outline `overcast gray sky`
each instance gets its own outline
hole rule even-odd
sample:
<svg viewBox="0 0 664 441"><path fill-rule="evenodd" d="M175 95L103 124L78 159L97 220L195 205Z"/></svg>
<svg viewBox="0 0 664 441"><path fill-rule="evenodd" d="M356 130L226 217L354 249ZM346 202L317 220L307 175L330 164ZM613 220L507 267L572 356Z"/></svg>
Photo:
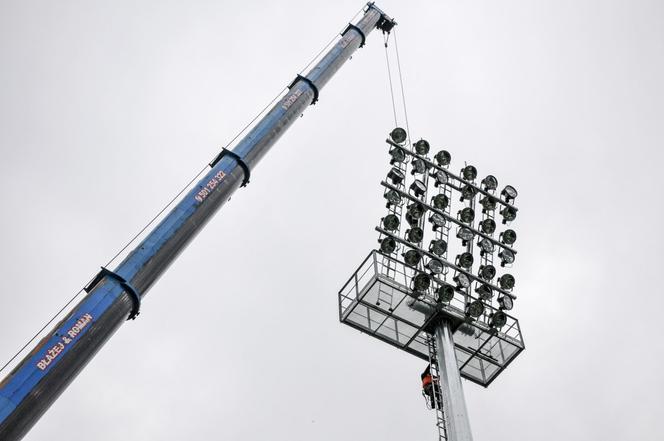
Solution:
<svg viewBox="0 0 664 441"><path fill-rule="evenodd" d="M465 160L519 189L518 250L515 316L519 317L528 349L487 389L463 382L476 440L661 440L664 345L660 342L662 217L661 175L664 105L664 4L660 1L519 1L382 1L377 4L396 18L411 132L451 151L456 168ZM190 439L287 440L434 440L434 417L420 396L421 361L337 323L337 290L376 243L373 228L384 211L379 182L387 168L384 139L393 125L381 36L376 32L322 91L319 104L307 110L252 174L252 184L239 191L150 292L139 320L125 324L25 439L36 441L82 436L96 440ZM315 2L300 0L276 2L178 1L0 1L0 263L3 285L0 296L0 361L4 362L225 144L262 108L363 5L359 1Z"/></svg>

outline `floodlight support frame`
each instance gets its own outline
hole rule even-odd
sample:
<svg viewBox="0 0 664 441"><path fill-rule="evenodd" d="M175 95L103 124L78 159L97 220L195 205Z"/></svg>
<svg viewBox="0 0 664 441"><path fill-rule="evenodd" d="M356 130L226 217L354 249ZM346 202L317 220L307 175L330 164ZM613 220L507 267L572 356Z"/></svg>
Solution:
<svg viewBox="0 0 664 441"><path fill-rule="evenodd" d="M440 378L439 382L444 403L446 431L449 441L473 441L469 418L461 381L460 371L457 362L453 337L453 331L450 322L446 320L442 320L435 328L435 344L437 349L436 353Z"/></svg>

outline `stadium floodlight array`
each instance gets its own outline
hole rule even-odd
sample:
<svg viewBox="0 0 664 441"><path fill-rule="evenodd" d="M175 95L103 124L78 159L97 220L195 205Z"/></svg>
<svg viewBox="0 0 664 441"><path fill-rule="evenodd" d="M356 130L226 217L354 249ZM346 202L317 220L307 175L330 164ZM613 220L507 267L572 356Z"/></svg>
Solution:
<svg viewBox="0 0 664 441"><path fill-rule="evenodd" d="M465 165L457 174L450 172L451 154L445 150L438 151L429 159L430 143L423 139L417 140L410 149L405 146L407 135L403 128L393 130L388 141L392 167L383 183L388 211L378 228L381 254L391 257L402 257L407 266L413 269L410 285L414 288L411 295L417 298L428 296L438 302L449 305L457 295L463 302L467 320L482 320L491 328L500 328L507 324L504 311L511 309L516 298L512 292L515 282L514 276L506 272L497 280L510 280L506 285L494 280L496 273L494 257L498 258L501 268L509 269L515 261L516 251L512 247L516 240L516 233L511 227L498 233L495 218L497 210L501 216L501 225L508 224L515 220L518 209L513 205L518 193L513 186L507 185L497 195L498 181L494 175L488 175L478 182L478 169L472 165ZM437 293L441 286L450 286L450 280L456 288L453 296L449 289L442 298ZM457 245L448 243L450 229L456 230ZM457 210L450 210L455 200L461 202ZM427 232L430 238L429 245L424 245ZM401 208L405 204L406 210L403 216ZM494 305L495 309L486 309L487 305ZM408 185L408 176L412 176L412 182ZM436 194L428 198L430 191ZM399 225L406 225L402 231ZM456 250L452 255L449 250Z"/></svg>
<svg viewBox="0 0 664 441"><path fill-rule="evenodd" d="M427 334L432 335L432 326L442 319L453 324L455 351L462 377L485 386L491 383L525 347L517 319L510 315L517 297L514 293L516 280L512 272L517 255L514 245L518 237L512 225L517 218L518 208L514 205L518 192L512 185L500 186L498 178L492 174L482 175L476 166L466 163L455 171L451 169L453 161L449 151L435 148L429 140L419 139L409 145L407 131L396 127L386 140L389 156L389 167L382 183L386 211L377 227L379 247L370 253L339 293L340 318L342 322L424 359L428 359Z"/></svg>

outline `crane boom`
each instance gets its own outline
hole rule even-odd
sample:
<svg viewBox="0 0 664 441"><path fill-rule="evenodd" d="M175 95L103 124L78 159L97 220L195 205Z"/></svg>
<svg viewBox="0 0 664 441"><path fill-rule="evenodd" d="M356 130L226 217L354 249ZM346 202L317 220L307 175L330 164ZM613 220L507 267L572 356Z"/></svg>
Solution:
<svg viewBox="0 0 664 441"><path fill-rule="evenodd" d="M206 175L179 202L133 251L114 269L103 269L86 288L87 295L39 343L0 384L0 439L7 441L21 439L121 325L125 321L138 315L141 301L154 283L238 187L245 185L249 180L250 172L271 147L309 105L316 102L319 91L354 52L364 44L366 36L376 27L388 33L396 23L371 2L367 6L361 19L355 24L350 24L336 43L306 75L297 77L289 87L288 92L231 151L224 149L212 162Z"/></svg>

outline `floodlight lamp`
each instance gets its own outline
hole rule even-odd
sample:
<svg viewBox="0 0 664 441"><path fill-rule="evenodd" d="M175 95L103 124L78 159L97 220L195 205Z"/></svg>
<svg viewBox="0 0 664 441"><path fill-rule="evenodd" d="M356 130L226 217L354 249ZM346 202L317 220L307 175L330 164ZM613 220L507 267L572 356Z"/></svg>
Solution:
<svg viewBox="0 0 664 441"><path fill-rule="evenodd" d="M468 165L462 169L462 175L465 180L473 182L477 176L477 170L474 166L470 165Z"/></svg>
<svg viewBox="0 0 664 441"><path fill-rule="evenodd" d="M458 212L459 219L464 223L469 224L473 222L475 215L474 211L471 207L466 207Z"/></svg>
<svg viewBox="0 0 664 441"><path fill-rule="evenodd" d="M480 200L480 204L481 204L483 208L483 212L492 211L496 210L497 199L492 196L487 196L481 199Z"/></svg>
<svg viewBox="0 0 664 441"><path fill-rule="evenodd" d="M402 200L400 195L396 190L390 189L389 190L385 192L384 196L387 201L388 201L387 206L387 208L394 205L395 206L401 205L401 200Z"/></svg>
<svg viewBox="0 0 664 441"><path fill-rule="evenodd" d="M490 324L492 327L499 328L503 327L506 324L507 320L507 316L504 312L500 311L495 311L490 317Z"/></svg>
<svg viewBox="0 0 664 441"><path fill-rule="evenodd" d="M434 175L435 179L434 186L436 187L447 184L448 180L448 176L445 172L441 170L437 170Z"/></svg>
<svg viewBox="0 0 664 441"><path fill-rule="evenodd" d="M426 172L428 170L429 166L423 159L419 158L415 158L411 163L412 167L411 174L422 174Z"/></svg>
<svg viewBox="0 0 664 441"><path fill-rule="evenodd" d="M473 255L469 252L465 252L460 255L458 255L456 261L459 266L465 269L469 269L471 268L474 261Z"/></svg>
<svg viewBox="0 0 664 441"><path fill-rule="evenodd" d="M414 145L416 153L420 155L425 155L429 153L430 147L429 142L423 139L418 140Z"/></svg>
<svg viewBox="0 0 664 441"><path fill-rule="evenodd" d="M448 303L454 298L455 290L453 286L446 284L442 284L436 291L436 298L437 302L442 303Z"/></svg>
<svg viewBox="0 0 664 441"><path fill-rule="evenodd" d="M394 231L398 230L400 222L398 217L394 214L389 214L382 219L382 220L384 228L388 231Z"/></svg>
<svg viewBox="0 0 664 441"><path fill-rule="evenodd" d="M451 156L449 152L445 150L440 150L434 157L439 166L443 166L444 167L450 164L451 160Z"/></svg>
<svg viewBox="0 0 664 441"><path fill-rule="evenodd" d="M422 241L424 233L423 232L422 228L418 227L414 227L412 228L406 232L406 237L409 242L414 243L418 243Z"/></svg>
<svg viewBox="0 0 664 441"><path fill-rule="evenodd" d="M476 318L482 315L485 309L485 307L483 303L479 300L476 300L472 302L467 306L467 311L466 311L468 315L474 318Z"/></svg>
<svg viewBox="0 0 664 441"><path fill-rule="evenodd" d="M481 252L480 250L481 255L488 254L492 254L494 251L494 245L492 241L486 238L482 238L478 243L478 247L479 245Z"/></svg>
<svg viewBox="0 0 664 441"><path fill-rule="evenodd" d="M513 221L516 218L517 212L515 208L511 206L506 206L500 212L503 217L503 225L504 223Z"/></svg>
<svg viewBox="0 0 664 441"><path fill-rule="evenodd" d="M508 203L516 198L518 194L517 190L512 186L507 184L501 192L501 195L505 200Z"/></svg>
<svg viewBox="0 0 664 441"><path fill-rule="evenodd" d="M457 238L461 239L464 246L468 243L467 242L472 240L474 236L474 234L469 228L463 227L457 231Z"/></svg>
<svg viewBox="0 0 664 441"><path fill-rule="evenodd" d="M390 134L391 139L397 144L401 144L406 141L407 135L407 131L400 127L396 127L398 128L393 129L391 133Z"/></svg>
<svg viewBox="0 0 664 441"><path fill-rule="evenodd" d="M405 177L404 173L398 169L396 168L392 168L388 174L387 177L393 184L394 185L399 185L404 181Z"/></svg>
<svg viewBox="0 0 664 441"><path fill-rule="evenodd" d="M508 229L501 233L500 238L501 242L506 245L511 245L515 243L517 237L515 231L511 229Z"/></svg>
<svg viewBox="0 0 664 441"><path fill-rule="evenodd" d="M407 207L407 214L409 214L413 218L417 220L421 219L426 211L426 207L421 203L417 202L414 202Z"/></svg>
<svg viewBox="0 0 664 441"><path fill-rule="evenodd" d="M406 264L412 267L416 267L419 263L422 257L422 255L419 251L412 249L411 249L407 251L402 255Z"/></svg>
<svg viewBox="0 0 664 441"><path fill-rule="evenodd" d="M430 259L428 263L427 264L427 268L434 274L439 274L443 272L444 267L441 261L437 259Z"/></svg>
<svg viewBox="0 0 664 441"><path fill-rule="evenodd" d="M390 165L393 165L395 163L401 163L405 161L406 157L406 153L403 148L398 147L394 147L389 151L390 157L391 155Z"/></svg>
<svg viewBox="0 0 664 441"><path fill-rule="evenodd" d="M462 188L460 201L468 200L472 200L476 193L476 189L472 186L467 184Z"/></svg>
<svg viewBox="0 0 664 441"><path fill-rule="evenodd" d="M457 283L457 287L460 288L465 288L463 289L470 287L470 283L471 283L469 278L466 274L460 273L456 273L458 274L454 276L453 280Z"/></svg>
<svg viewBox="0 0 664 441"><path fill-rule="evenodd" d="M496 177L492 175L488 175L483 179L481 183L484 190L488 191L492 191L496 189L497 189L498 183Z"/></svg>
<svg viewBox="0 0 664 441"><path fill-rule="evenodd" d="M445 210L449 202L449 198L446 195L442 194L438 194L432 198L432 203L433 207L439 210Z"/></svg>
<svg viewBox="0 0 664 441"><path fill-rule="evenodd" d="M420 180L416 180L411 184L410 188L411 192L417 197L420 197L426 193L427 188L425 184L421 181Z"/></svg>
<svg viewBox="0 0 664 441"><path fill-rule="evenodd" d="M439 228L440 228L444 227L445 223L445 218L441 215L437 213L433 213L429 218L429 221L433 224L432 228L434 232L435 231Z"/></svg>
<svg viewBox="0 0 664 441"><path fill-rule="evenodd" d="M488 300L492 298L493 296L493 291L491 287L487 284L480 284L475 290L481 300Z"/></svg>
<svg viewBox="0 0 664 441"><path fill-rule="evenodd" d="M508 290L506 291L512 290L515 284L515 279L512 275L507 273L498 278L498 282L502 290Z"/></svg>
<svg viewBox="0 0 664 441"><path fill-rule="evenodd" d="M405 215L405 219L411 227L416 226L418 226L420 222L419 219L415 219L411 214L407 212Z"/></svg>
<svg viewBox="0 0 664 441"><path fill-rule="evenodd" d="M486 281L490 281L494 278L496 274L496 270L494 266L492 265L483 265L481 266L480 266L478 274L480 278Z"/></svg>
<svg viewBox="0 0 664 441"><path fill-rule="evenodd" d="M513 307L513 299L509 296L505 295L498 298L498 302L500 309L505 310L511 310Z"/></svg>
<svg viewBox="0 0 664 441"><path fill-rule="evenodd" d="M396 245L396 241L392 238L390 237L386 237L380 240L380 251L386 254L390 254L393 253L396 249L397 243Z"/></svg>
<svg viewBox="0 0 664 441"><path fill-rule="evenodd" d="M435 239L437 240L432 240L429 247L429 251L437 256L441 256L446 252L447 248L447 243L442 239Z"/></svg>
<svg viewBox="0 0 664 441"><path fill-rule="evenodd" d="M515 261L515 256L513 252L509 250L505 249L504 249L500 251L498 255L501 259L501 266L505 266L507 264L511 264Z"/></svg>
<svg viewBox="0 0 664 441"><path fill-rule="evenodd" d="M489 218L485 218L480 224L480 227L483 233L488 234L490 234L489 235L494 233L496 228L496 224L494 220Z"/></svg>
<svg viewBox="0 0 664 441"><path fill-rule="evenodd" d="M413 277L412 282L413 290L417 292L421 292L426 291L429 287L431 282L431 278L428 274L424 273L420 273Z"/></svg>

